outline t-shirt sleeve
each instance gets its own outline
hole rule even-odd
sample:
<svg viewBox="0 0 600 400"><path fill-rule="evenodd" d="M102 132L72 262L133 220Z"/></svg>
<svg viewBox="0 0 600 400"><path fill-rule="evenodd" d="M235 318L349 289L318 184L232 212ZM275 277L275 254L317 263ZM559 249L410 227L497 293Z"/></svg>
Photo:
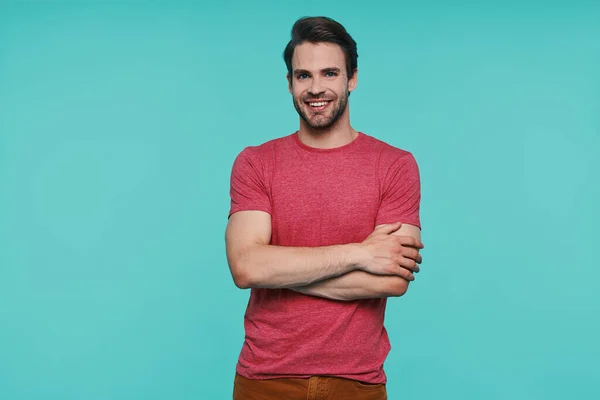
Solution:
<svg viewBox="0 0 600 400"><path fill-rule="evenodd" d="M230 197L231 201L230 206L229 217L236 212L251 210L257 210L271 213L271 203L269 194L264 176L265 172L261 162L254 155L249 148L245 148L236 158L233 164L230 181Z"/></svg>
<svg viewBox="0 0 600 400"><path fill-rule="evenodd" d="M421 228L419 211L421 195L420 190L420 178L418 166L414 157L411 153L407 153L398 158L391 164L384 177L382 188L382 197L380 206L376 220L376 225L398 222L414 225Z"/></svg>

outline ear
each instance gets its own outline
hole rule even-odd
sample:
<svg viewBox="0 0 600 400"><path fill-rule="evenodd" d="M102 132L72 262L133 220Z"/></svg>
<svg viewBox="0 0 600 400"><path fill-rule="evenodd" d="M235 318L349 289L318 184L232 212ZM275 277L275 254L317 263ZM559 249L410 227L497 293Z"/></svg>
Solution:
<svg viewBox="0 0 600 400"><path fill-rule="evenodd" d="M289 72L286 76L288 83L288 89L290 94L292 94L292 85L291 78L289 74Z"/></svg>
<svg viewBox="0 0 600 400"><path fill-rule="evenodd" d="M350 92L354 91L357 85L358 81L358 69L355 69L354 72L353 76L348 80L348 91Z"/></svg>

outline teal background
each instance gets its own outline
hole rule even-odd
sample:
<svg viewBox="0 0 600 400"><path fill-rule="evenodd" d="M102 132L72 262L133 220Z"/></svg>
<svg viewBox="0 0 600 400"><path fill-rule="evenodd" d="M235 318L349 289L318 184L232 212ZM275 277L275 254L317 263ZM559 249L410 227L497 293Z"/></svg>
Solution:
<svg viewBox="0 0 600 400"><path fill-rule="evenodd" d="M243 315L249 293L234 287L225 258L224 233L229 203L229 174L234 157L245 147L294 132L299 123L287 90L282 52L296 17L325 14L341 21L359 43L359 87L350 99L354 127L414 153L422 173L423 269L405 297L390 300L386 319L393 348L386 363L390 399L600 399L600 312L598 255L600 144L600 6L598 2L291 2L2 2L0 6L0 398L4 400L39 399L230 399L234 367L243 339Z"/></svg>

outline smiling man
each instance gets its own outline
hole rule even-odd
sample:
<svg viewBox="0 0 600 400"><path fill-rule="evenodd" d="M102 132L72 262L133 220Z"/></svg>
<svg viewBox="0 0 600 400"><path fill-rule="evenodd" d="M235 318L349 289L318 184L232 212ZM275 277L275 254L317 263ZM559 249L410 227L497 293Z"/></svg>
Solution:
<svg viewBox="0 0 600 400"><path fill-rule="evenodd" d="M244 318L245 338L236 368L233 396L235 400L262 399L338 399L371 400L386 399L387 376L382 368L391 346L383 323L387 298L403 296L421 263L420 182L418 167L412 154L353 128L350 123L348 99L358 83L356 43L341 24L325 16L299 19L293 26L291 39L284 51L289 90L300 119L299 130L256 146L248 146L236 157L231 174L231 202L226 235L227 258L234 282L238 287L252 289Z"/></svg>

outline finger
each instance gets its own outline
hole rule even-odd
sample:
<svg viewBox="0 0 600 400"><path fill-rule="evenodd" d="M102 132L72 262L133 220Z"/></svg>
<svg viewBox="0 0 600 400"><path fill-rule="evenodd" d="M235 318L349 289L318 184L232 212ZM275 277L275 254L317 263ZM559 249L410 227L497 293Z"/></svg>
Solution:
<svg viewBox="0 0 600 400"><path fill-rule="evenodd" d="M408 247L403 247L404 251L404 256L413 260L415 260L416 263L420 264L422 261L422 257L419 252L416 248Z"/></svg>
<svg viewBox="0 0 600 400"><path fill-rule="evenodd" d="M404 235L394 235L394 236L397 240L397 242L403 246L407 246L416 248L421 249L424 247L421 241L412 236Z"/></svg>
<svg viewBox="0 0 600 400"><path fill-rule="evenodd" d="M415 278L412 271L408 269L400 267L399 266L397 275L409 281L413 281Z"/></svg>
<svg viewBox="0 0 600 400"><path fill-rule="evenodd" d="M415 260L408 258L402 257L399 261L398 263L400 267L407 269L414 272L419 272L420 268Z"/></svg>

